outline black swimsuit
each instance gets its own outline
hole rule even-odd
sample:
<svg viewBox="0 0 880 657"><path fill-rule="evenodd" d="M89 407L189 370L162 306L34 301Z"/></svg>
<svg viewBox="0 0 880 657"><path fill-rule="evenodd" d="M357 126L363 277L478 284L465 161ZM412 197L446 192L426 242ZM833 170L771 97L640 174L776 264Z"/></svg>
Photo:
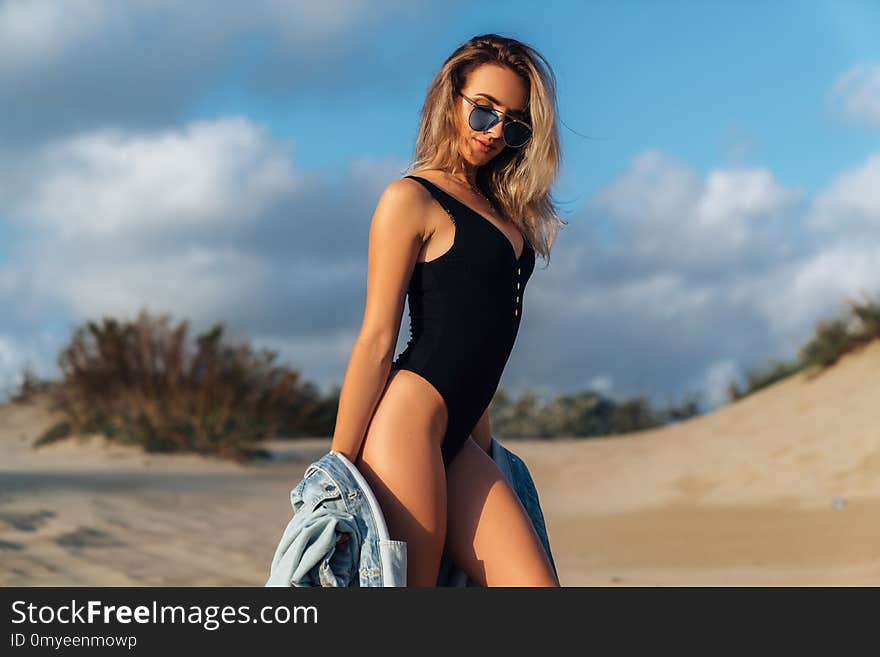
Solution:
<svg viewBox="0 0 880 657"><path fill-rule="evenodd" d="M521 318L524 289L535 265L535 252L525 238L519 258L515 253L513 244L501 230L482 215L426 179L410 175L405 177L419 181L445 209L455 225L454 244L442 255L430 261L416 263L408 287L408 299L411 337L406 347L392 364L391 370L404 369L418 374L434 386L444 400L448 416L447 428L441 450L445 466L449 464L464 444L493 397L516 338Z"/></svg>

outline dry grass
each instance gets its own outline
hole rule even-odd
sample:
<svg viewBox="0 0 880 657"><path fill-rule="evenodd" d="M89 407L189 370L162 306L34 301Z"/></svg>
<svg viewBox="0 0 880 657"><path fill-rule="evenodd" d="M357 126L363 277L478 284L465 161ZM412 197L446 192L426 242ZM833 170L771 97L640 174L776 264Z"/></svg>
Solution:
<svg viewBox="0 0 880 657"><path fill-rule="evenodd" d="M215 454L241 460L264 454L252 444L271 435L306 436L327 413L326 405L310 384L303 384L297 371L273 365L276 354L267 350L256 352L247 344L224 344L222 324L196 337L196 349L187 348L187 321L171 326L168 316L153 318L143 311L134 322L122 322L106 317L102 323L90 322L76 330L72 340L58 358L64 380L49 387L55 410L61 411L64 418L48 429L37 441L38 446L76 434L99 433L119 442L141 444L146 451L186 451Z"/></svg>

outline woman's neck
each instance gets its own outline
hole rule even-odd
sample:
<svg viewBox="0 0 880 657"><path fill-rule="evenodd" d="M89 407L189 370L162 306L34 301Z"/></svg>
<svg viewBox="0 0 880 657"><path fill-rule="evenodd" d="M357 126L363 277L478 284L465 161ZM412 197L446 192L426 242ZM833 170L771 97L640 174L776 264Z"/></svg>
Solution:
<svg viewBox="0 0 880 657"><path fill-rule="evenodd" d="M466 164L464 170L451 171L447 168L436 166L427 167L423 170L435 170L452 179L462 185L467 186L474 190L479 189L477 183L477 177L478 167L473 167Z"/></svg>
<svg viewBox="0 0 880 657"><path fill-rule="evenodd" d="M466 163L463 165L465 169L452 173L448 174L463 184L468 186L473 189L478 189L477 182L477 177L478 167L471 166Z"/></svg>

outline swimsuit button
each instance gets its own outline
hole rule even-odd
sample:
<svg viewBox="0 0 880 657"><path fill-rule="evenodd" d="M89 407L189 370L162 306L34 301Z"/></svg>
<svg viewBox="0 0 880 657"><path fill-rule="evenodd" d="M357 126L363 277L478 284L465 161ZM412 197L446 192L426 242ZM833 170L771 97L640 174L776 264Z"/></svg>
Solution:
<svg viewBox="0 0 880 657"><path fill-rule="evenodd" d="M521 274L521 268L518 267L517 272L517 274Z"/></svg>
<svg viewBox="0 0 880 657"><path fill-rule="evenodd" d="M518 311L516 308L514 311L514 315L517 316L518 312Z"/></svg>
<svg viewBox="0 0 880 657"><path fill-rule="evenodd" d="M516 297L516 302L519 302L519 296Z"/></svg>
<svg viewBox="0 0 880 657"><path fill-rule="evenodd" d="M518 289L520 288L520 284L518 281L516 287Z"/></svg>

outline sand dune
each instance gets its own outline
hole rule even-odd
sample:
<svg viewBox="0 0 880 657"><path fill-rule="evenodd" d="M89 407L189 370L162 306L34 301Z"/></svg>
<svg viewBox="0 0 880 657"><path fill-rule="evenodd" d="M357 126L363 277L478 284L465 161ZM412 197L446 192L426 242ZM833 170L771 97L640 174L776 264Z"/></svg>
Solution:
<svg viewBox="0 0 880 657"><path fill-rule="evenodd" d="M599 439L505 441L529 465L538 488L563 585L875 585L880 584L880 423L876 418L880 387L880 340L815 377L799 374L708 415L657 430ZM263 585L279 537L290 516L289 490L301 477L306 466L329 449L329 440L270 441L265 444L278 456L273 462L245 466L198 455L151 455L92 436L33 450L29 444L53 420L44 401L0 406L0 585L46 586L69 585Z"/></svg>

